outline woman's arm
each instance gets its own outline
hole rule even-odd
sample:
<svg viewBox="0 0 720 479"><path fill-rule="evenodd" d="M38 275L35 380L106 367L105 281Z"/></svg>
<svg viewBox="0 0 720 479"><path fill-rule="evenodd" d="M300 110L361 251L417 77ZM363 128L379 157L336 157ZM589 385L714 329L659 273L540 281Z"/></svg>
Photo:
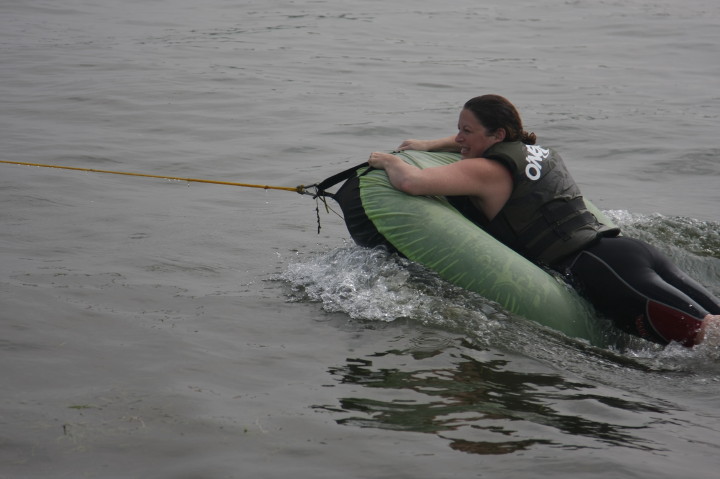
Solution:
<svg viewBox="0 0 720 479"><path fill-rule="evenodd" d="M370 155L369 164L376 168L385 170L393 186L397 189L411 195L469 196L474 198L477 207L481 209L490 220L498 213L512 193L513 183L511 173L498 162L482 158L472 158L459 161L446 165L421 169L407 163L395 155L379 152L375 152Z"/></svg>
<svg viewBox="0 0 720 479"><path fill-rule="evenodd" d="M455 141L455 136L446 137L434 140L423 140L409 139L402 142L398 149L400 151L410 150L425 151L448 152L460 152L460 146Z"/></svg>

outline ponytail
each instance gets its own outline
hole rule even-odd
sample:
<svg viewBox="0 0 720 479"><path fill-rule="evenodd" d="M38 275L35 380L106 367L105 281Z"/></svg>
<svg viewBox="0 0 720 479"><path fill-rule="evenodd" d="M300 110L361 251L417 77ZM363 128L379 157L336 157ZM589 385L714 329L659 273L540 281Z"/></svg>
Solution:
<svg viewBox="0 0 720 479"><path fill-rule="evenodd" d="M527 145L535 145L537 140L537 139L536 135L532 132L523 131L522 134L521 139L522 143L526 144Z"/></svg>

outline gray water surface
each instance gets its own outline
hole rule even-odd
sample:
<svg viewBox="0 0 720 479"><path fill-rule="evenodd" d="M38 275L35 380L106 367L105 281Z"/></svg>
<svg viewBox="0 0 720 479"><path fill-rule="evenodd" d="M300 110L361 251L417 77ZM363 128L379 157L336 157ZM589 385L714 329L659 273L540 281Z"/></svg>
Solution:
<svg viewBox="0 0 720 479"><path fill-rule="evenodd" d="M313 198L286 192L0 164L0 345L4 386L0 402L0 477L195 478L329 478L580 477L715 478L720 465L719 352L713 348L659 347L609 332L608 348L594 348L515 317L480 297L454 288L416 265L353 245L340 218L321 207L319 235ZM719 146L720 6L712 0L602 1L360 1L6 0L0 6L0 160L287 186L312 183L365 160L371 151L393 149L405 138L432 138L454 133L459 108L470 96L503 93L520 108L527 129L561 152L583 192L631 234L656 244L716 294L720 294Z"/></svg>

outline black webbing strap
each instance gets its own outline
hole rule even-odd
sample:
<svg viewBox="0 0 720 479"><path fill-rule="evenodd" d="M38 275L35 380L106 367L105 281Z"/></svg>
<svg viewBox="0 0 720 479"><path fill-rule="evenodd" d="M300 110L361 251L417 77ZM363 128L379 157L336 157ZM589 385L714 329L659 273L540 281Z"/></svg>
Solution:
<svg viewBox="0 0 720 479"><path fill-rule="evenodd" d="M366 174L375 168L370 167L368 162L366 162L338 173L326 179L315 185L316 190L315 197L320 196L334 198L334 194L327 192L326 189L336 185L339 183L351 178L355 176L357 171L362 168L368 168L360 176Z"/></svg>

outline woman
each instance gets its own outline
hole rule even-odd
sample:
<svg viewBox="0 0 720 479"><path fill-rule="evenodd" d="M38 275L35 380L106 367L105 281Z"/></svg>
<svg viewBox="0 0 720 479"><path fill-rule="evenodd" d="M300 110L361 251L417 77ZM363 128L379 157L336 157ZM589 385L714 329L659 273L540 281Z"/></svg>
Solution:
<svg viewBox="0 0 720 479"><path fill-rule="evenodd" d="M600 312L612 318L622 330L664 345L674 340L690 347L709 338L711 332L716 331L712 342L720 344L720 301L675 266L654 247L638 240L619 236L619 229L602 225L586 208L579 189L568 172L561 158L554 150L535 145L536 136L523 130L521 119L515 107L505 98L495 95L485 95L468 100L459 116L458 135L434 140L405 140L399 150L451 151L460 153L462 160L445 166L423 169L408 164L392 154L373 152L368 160L371 166L385 170L394 187L410 195L444 195L463 214L497 239L534 262L548 266L566 275Z"/></svg>

